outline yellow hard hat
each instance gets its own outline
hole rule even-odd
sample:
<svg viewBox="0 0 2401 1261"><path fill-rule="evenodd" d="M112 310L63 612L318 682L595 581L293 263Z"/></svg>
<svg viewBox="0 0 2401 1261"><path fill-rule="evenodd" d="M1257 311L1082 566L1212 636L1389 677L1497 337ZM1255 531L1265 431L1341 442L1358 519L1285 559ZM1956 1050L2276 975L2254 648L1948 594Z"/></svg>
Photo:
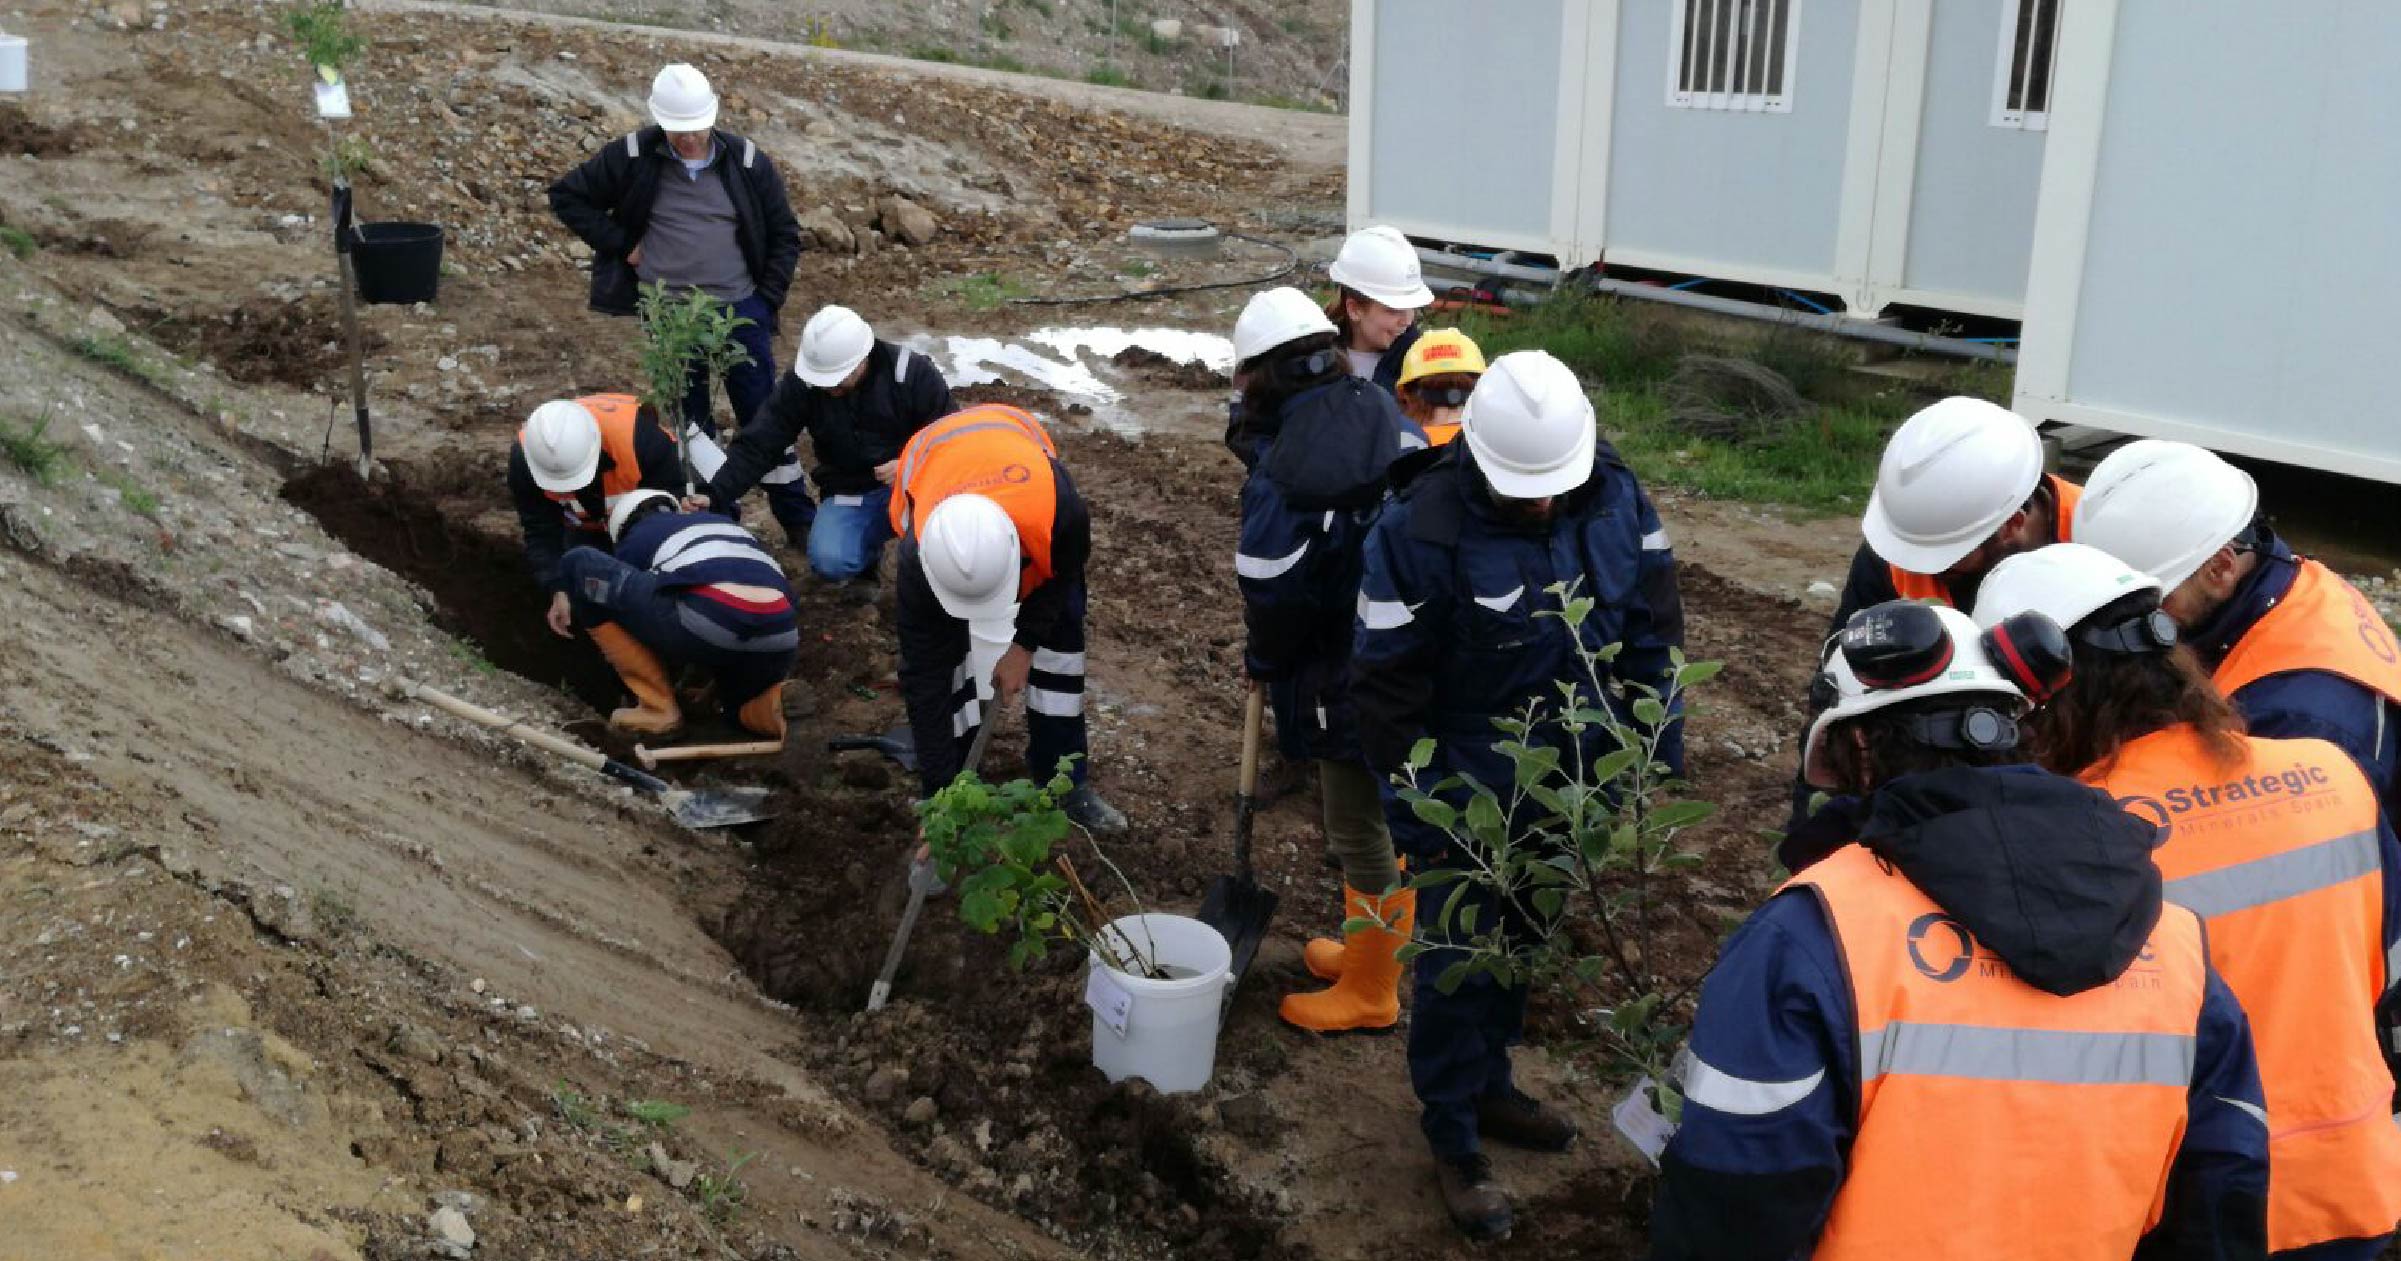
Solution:
<svg viewBox="0 0 2401 1261"><path fill-rule="evenodd" d="M1486 362L1480 349L1473 340L1457 329L1441 329L1423 333L1405 355L1398 383L1404 386L1424 377L1458 374L1480 376L1486 369Z"/></svg>

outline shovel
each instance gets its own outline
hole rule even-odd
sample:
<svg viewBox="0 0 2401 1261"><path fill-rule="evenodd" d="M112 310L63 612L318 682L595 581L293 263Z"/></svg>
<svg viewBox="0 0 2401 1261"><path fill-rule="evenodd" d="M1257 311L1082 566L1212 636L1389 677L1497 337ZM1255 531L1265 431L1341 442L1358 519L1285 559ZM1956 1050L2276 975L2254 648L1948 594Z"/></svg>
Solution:
<svg viewBox="0 0 2401 1261"><path fill-rule="evenodd" d="M828 751L835 752L862 750L873 751L900 765L903 769L914 772L917 768L917 756L912 729L905 722L882 735L843 734L830 737L827 742Z"/></svg>
<svg viewBox="0 0 2401 1261"><path fill-rule="evenodd" d="M397 689L407 698L422 701L465 720L498 730L523 742L619 780L656 799L679 825L698 830L735 826L775 817L765 806L769 790L754 788L707 790L675 789L654 776L554 735L524 726L515 720L412 681L401 680Z"/></svg>
<svg viewBox="0 0 2401 1261"><path fill-rule="evenodd" d="M1255 882L1251 855L1264 701L1264 686L1253 680L1245 705L1239 774L1235 803L1234 874L1215 877L1205 891L1198 918L1218 932L1227 942L1231 956L1229 977L1237 982L1253 961L1278 903L1277 895ZM1234 986L1229 982L1225 1000L1230 1006Z"/></svg>
<svg viewBox="0 0 2401 1261"><path fill-rule="evenodd" d="M866 1011L872 1013L881 1010L888 1002L895 977L905 954L906 947L927 896L943 887L929 856L921 859L913 857L908 874L909 895L898 929L889 947L880 971L871 988ZM998 717L997 713L987 712L970 747L964 766L965 771L977 770Z"/></svg>

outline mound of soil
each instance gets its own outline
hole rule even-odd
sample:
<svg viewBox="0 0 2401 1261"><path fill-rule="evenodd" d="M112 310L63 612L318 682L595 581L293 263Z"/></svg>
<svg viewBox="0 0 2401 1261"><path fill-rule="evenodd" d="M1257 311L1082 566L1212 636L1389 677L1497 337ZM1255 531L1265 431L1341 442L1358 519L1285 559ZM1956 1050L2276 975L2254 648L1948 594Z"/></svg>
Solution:
<svg viewBox="0 0 2401 1261"><path fill-rule="evenodd" d="M364 483L348 463L329 463L310 468L283 485L282 498L309 513L356 552L423 585L434 597L436 622L476 644L490 663L542 683L556 685L603 711L620 703L623 690L617 677L586 640L563 641L550 632L544 620L549 600L528 575L521 552L511 544L449 521L432 496L414 487L408 469L395 467L390 477Z"/></svg>
<svg viewBox="0 0 2401 1261"><path fill-rule="evenodd" d="M50 126L36 121L22 110L0 111L0 153L46 158L71 155L85 146L84 128L78 125Z"/></svg>
<svg viewBox="0 0 2401 1261"><path fill-rule="evenodd" d="M334 388L348 367L337 296L315 291L291 302L255 298L210 317L193 313L151 312L152 334L185 355L214 361L229 379L248 384L276 383L305 389ZM386 338L362 326L362 353L371 357L386 347Z"/></svg>
<svg viewBox="0 0 2401 1261"><path fill-rule="evenodd" d="M1129 346L1110 358L1117 366L1138 372L1147 379L1169 388L1208 392L1222 391L1230 384L1230 377L1199 361L1179 362L1165 355L1141 346Z"/></svg>

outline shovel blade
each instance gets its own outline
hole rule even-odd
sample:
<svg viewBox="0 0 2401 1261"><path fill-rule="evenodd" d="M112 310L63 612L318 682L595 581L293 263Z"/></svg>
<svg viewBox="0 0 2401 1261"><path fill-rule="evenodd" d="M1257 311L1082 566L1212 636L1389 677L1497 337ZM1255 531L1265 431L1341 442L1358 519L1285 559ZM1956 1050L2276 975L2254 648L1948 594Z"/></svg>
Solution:
<svg viewBox="0 0 2401 1261"><path fill-rule="evenodd" d="M1230 975L1238 979L1245 973L1254 959L1278 904L1277 895L1250 880L1226 874L1215 878L1207 888L1197 918L1217 931L1227 942L1231 956Z"/></svg>
<svg viewBox="0 0 2401 1261"><path fill-rule="evenodd" d="M742 825L776 817L776 812L766 809L768 790L758 788L695 790L671 790L661 796L662 803L676 822L689 828L702 830Z"/></svg>

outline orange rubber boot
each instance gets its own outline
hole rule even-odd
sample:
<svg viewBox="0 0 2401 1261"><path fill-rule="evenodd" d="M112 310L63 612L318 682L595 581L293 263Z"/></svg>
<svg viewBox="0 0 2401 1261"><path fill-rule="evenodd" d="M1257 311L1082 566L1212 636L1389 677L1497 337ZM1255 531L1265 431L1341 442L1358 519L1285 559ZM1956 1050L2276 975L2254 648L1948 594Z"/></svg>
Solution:
<svg viewBox="0 0 2401 1261"><path fill-rule="evenodd" d="M1326 938L1311 938L1304 944L1303 959L1308 971L1319 978L1330 982L1339 980L1343 972L1345 947L1342 941ZM1408 868L1406 858L1398 862L1396 869L1402 879L1406 880Z"/></svg>
<svg viewBox="0 0 2401 1261"><path fill-rule="evenodd" d="M592 627L589 631L596 645L637 701L634 707L616 709L609 717L612 730L647 736L668 736L681 730L682 718L674 689L660 660L650 648L613 623Z"/></svg>
<svg viewBox="0 0 2401 1261"><path fill-rule="evenodd" d="M784 684L779 682L766 689L741 706L736 719L743 728L753 733L773 740L782 741L786 735L786 720L782 703Z"/></svg>
<svg viewBox="0 0 2401 1261"><path fill-rule="evenodd" d="M1341 976L1329 990L1286 996L1279 1012L1288 1023L1319 1033L1389 1028L1397 1023L1399 1012L1398 984L1403 969L1396 953L1413 935L1416 890L1404 888L1380 899L1346 887L1345 904L1348 917L1380 917L1388 926L1345 933Z"/></svg>

